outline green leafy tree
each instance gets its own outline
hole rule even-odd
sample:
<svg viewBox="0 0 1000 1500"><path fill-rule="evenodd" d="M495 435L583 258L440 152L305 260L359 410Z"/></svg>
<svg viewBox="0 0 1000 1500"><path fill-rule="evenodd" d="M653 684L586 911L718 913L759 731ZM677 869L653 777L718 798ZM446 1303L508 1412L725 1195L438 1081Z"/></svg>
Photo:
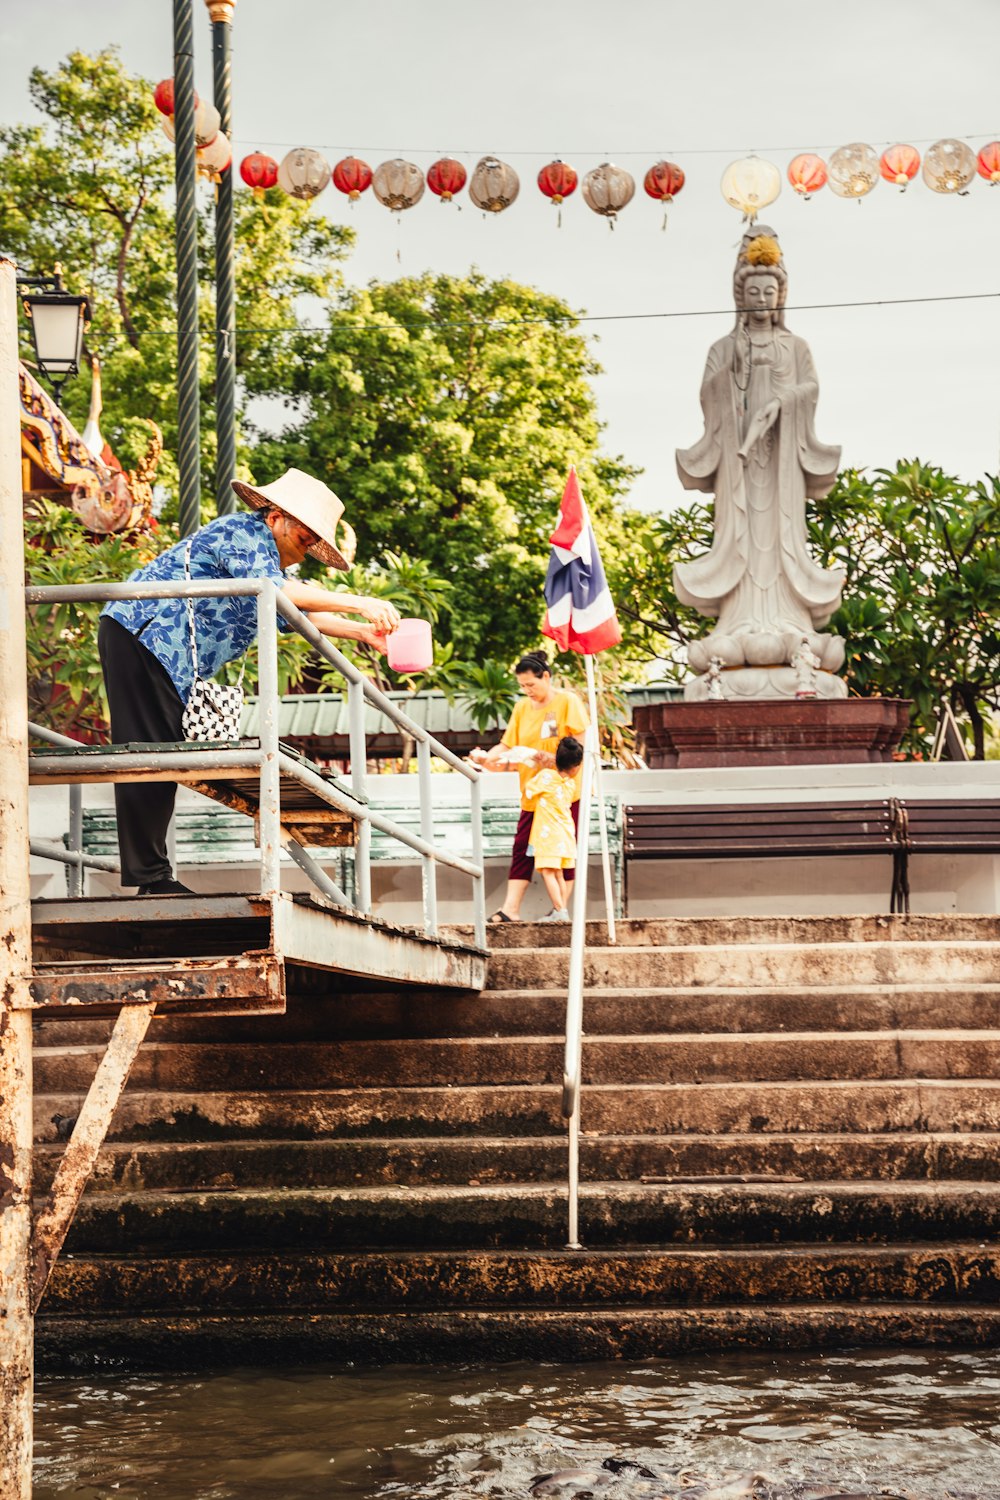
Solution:
<svg viewBox="0 0 1000 1500"><path fill-rule="evenodd" d="M928 748L940 707L946 701L965 720L976 759L985 756L990 716L1000 708L1000 479L989 477L971 485L915 459L867 474L844 470L829 496L807 508L810 545L821 566L843 566L847 573L842 605L829 625L848 642L844 675L852 694L907 698L914 703L908 749L921 754ZM619 604L645 638L647 654L662 658L667 676L679 681L688 675L684 649L689 641L707 633L713 623L679 602L673 588L674 564L704 552L711 543L711 507L698 503L654 520L646 540L647 564Z"/></svg>
<svg viewBox="0 0 1000 1500"><path fill-rule="evenodd" d="M468 712L476 728L482 733L503 729L518 699L519 691L511 669L507 664L493 659L487 659L479 664L469 664L464 672L457 700Z"/></svg>
<svg viewBox="0 0 1000 1500"><path fill-rule="evenodd" d="M442 632L467 662L489 657L511 659L537 641L550 539L570 461L577 464L612 585L633 567L646 520L620 503L635 470L599 452L600 428L591 380L600 370L570 308L559 299L509 281L491 281L475 272L465 278L427 275L342 293L325 335L302 344L293 389L301 416L281 434L262 440L253 456L254 474L263 482L292 464L320 476L344 498L365 558L390 548L419 557L453 587Z"/></svg>
<svg viewBox="0 0 1000 1500"><path fill-rule="evenodd" d="M74 51L55 71L32 70L29 89L41 122L0 127L0 213L5 247L24 269L42 275L61 262L66 286L90 297L93 315L86 348L102 360L106 437L127 461L149 436L135 420L153 417L164 430L166 449L158 478L171 489L175 485L176 391L176 328L172 153L161 131L151 82L129 72L111 47L94 56ZM294 359L293 342L283 330L296 327L296 305L303 295L326 297L339 285L339 264L353 236L273 188L262 204L239 192L236 223L238 319L237 358L241 397L284 394ZM214 352L212 196L206 187L200 232L203 482L210 513L214 456L213 403ZM79 427L85 419L91 386L87 375L66 385L65 409ZM21 357L32 360L26 327Z"/></svg>

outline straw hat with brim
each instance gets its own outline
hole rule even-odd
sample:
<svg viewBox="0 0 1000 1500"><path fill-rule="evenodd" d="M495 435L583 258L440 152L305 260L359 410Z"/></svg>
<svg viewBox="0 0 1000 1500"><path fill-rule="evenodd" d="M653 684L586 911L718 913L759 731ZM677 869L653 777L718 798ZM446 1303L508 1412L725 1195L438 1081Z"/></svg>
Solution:
<svg viewBox="0 0 1000 1500"><path fill-rule="evenodd" d="M319 537L317 543L308 548L308 554L325 563L347 571L352 564L356 546L356 538L353 530L343 519L344 506L335 493L319 480L293 467L272 483L259 487L232 480L232 488L239 498L253 508L265 510L276 508L306 526ZM342 529L338 546L337 538L338 525Z"/></svg>

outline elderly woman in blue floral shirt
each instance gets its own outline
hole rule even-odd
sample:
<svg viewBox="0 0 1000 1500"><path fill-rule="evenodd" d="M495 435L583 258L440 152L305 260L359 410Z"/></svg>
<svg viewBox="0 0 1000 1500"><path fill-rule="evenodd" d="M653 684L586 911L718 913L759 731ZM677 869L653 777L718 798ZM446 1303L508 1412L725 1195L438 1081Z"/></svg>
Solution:
<svg viewBox="0 0 1000 1500"><path fill-rule="evenodd" d="M271 485L256 487L235 482L233 488L254 510L215 519L132 575L133 582L179 581L185 579L185 552L190 541L190 572L193 579L267 578L327 636L365 642L383 651L386 634L399 623L398 611L385 600L352 595L287 576L286 570L302 562L307 554L336 567L348 569L354 535L342 520L343 504L324 484L293 468ZM110 710L112 742L174 742L183 738L182 716L195 676L185 599L140 599L110 602L104 609L99 627L99 646ZM165 843L177 788L171 783L128 783L115 785L122 885L138 885L140 895L183 893L188 889L174 878ZM256 598L228 596L195 600L198 675L208 678L247 650L257 635ZM348 534L337 544L338 522ZM279 617L279 629L289 628Z"/></svg>

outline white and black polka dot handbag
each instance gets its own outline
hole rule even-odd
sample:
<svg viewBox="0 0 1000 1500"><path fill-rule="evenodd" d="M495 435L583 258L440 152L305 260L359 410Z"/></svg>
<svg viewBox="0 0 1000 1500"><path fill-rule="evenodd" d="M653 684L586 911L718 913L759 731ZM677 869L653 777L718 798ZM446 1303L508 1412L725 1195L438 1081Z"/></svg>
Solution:
<svg viewBox="0 0 1000 1500"><path fill-rule="evenodd" d="M227 685L199 676L194 605L190 596L187 600L187 608L194 668L194 680L182 719L183 734L188 741L214 741L235 740L239 738L244 695L242 686L246 664L241 669L237 685ZM190 581L191 540L189 538L185 551L185 577Z"/></svg>

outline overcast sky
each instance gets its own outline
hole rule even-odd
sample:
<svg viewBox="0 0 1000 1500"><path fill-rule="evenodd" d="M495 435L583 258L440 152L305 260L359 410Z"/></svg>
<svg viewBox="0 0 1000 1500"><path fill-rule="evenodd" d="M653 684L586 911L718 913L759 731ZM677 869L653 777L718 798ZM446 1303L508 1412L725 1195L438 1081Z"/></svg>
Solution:
<svg viewBox="0 0 1000 1500"><path fill-rule="evenodd" d="M940 137L958 136L975 148L1000 136L1000 0L772 0L756 6L746 0L503 0L296 0L238 0L234 29L235 159L257 147L280 157L291 145L316 145L332 162L350 150L376 162L403 154L424 168L445 151L471 166L486 151L506 157L521 175L521 196L508 212L486 219L467 202L461 212L427 195L398 222L367 193L354 210L331 186L317 209L356 227L358 240L346 274L355 282L432 270L462 274L472 266L538 286L588 313L604 373L597 386L607 448L646 470L633 495L644 507L666 507L682 498L672 454L701 433L698 390L707 347L731 326L731 276L741 219L722 199L718 182L727 163L754 150L785 170L794 153L868 140L878 151L897 140L925 148ZM1000 468L1000 190L977 180L965 198L936 195L918 179L904 195L884 182L862 203L839 200L825 188L807 204L787 188L763 217L780 233L790 277L789 305L995 294L986 299L791 311L788 325L811 343L822 387L816 429L821 440L842 445L844 464L879 466L917 455L971 479ZM69 50L118 43L127 65L156 79L172 74L172 0L49 0L43 9L0 2L0 120L29 119L29 66L53 67ZM539 168L558 155L583 172L610 158L637 177L637 194L613 231L576 196L563 207L563 229L534 183ZM682 165L688 179L662 234L660 207L641 192L645 168L664 155ZM211 95L210 25L203 0L196 0L197 88ZM652 313L709 315L650 319Z"/></svg>

